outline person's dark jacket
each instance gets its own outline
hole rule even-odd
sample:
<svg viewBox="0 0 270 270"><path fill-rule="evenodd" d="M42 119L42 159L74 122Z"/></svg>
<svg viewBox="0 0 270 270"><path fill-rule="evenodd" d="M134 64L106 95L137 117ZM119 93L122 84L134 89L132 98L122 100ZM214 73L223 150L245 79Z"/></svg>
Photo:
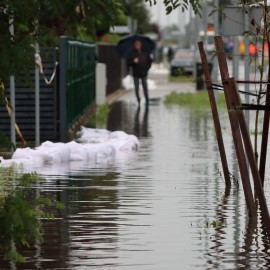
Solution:
<svg viewBox="0 0 270 270"><path fill-rule="evenodd" d="M147 76L147 75L152 63L152 61L151 57L149 53L145 52L138 53L138 51L134 50L130 55L128 58L128 65L132 66L133 76L136 77L142 78ZM133 60L136 58L140 59L138 63L134 63Z"/></svg>

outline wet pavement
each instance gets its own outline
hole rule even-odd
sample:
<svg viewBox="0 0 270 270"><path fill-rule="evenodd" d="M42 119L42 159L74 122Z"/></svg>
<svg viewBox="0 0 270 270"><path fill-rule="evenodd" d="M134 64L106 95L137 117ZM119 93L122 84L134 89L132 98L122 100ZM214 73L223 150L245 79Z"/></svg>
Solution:
<svg viewBox="0 0 270 270"><path fill-rule="evenodd" d="M191 78L190 82L188 82L178 83L180 82L169 82L168 79L168 73L164 73L164 67L160 67L160 73L157 66L154 71L149 73L149 79L155 82L155 89L150 89L149 92L150 101L153 105L158 103L157 100L163 101L166 95L170 94L172 91L186 93L186 92L190 92L191 93L196 91L196 86L194 81L193 83ZM127 90L123 92L121 96L116 100L121 101L122 101L132 106L137 106L136 102L136 98L134 94L134 90L133 89L131 90ZM141 88L140 90L140 95L143 100L143 92ZM130 84L133 84L132 80ZM143 106L143 101L142 104Z"/></svg>
<svg viewBox="0 0 270 270"><path fill-rule="evenodd" d="M36 241L31 248L22 251L27 258L27 264L17 266L1 261L0 269L91 269L144 270L241 269L268 269L270 260L269 249L259 220L255 225L247 219L243 192L234 185L229 195L225 191L224 181L221 174L221 169L212 120L210 114L202 116L189 107L167 106L163 103L164 96L171 91L194 91L193 85L160 84L159 88L150 92L151 99L159 97L146 109L143 105L138 109L133 91L128 91L112 106L107 125L108 130L120 130L137 135L142 143L139 151L124 158L107 163L93 165L77 163L70 163L60 168L48 167L43 172L47 182L38 188L39 192L60 201L65 205L65 209L55 212L56 220L42 220L44 228L44 244ZM222 111L221 116L228 159L231 173L238 176L226 112ZM266 193L269 200L269 178L266 183ZM266 174L269 175L269 165Z"/></svg>

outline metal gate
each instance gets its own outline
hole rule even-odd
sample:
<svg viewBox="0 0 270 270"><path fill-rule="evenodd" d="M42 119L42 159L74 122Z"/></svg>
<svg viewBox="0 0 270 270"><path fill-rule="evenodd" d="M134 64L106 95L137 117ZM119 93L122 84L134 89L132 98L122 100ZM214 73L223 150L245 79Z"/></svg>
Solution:
<svg viewBox="0 0 270 270"><path fill-rule="evenodd" d="M93 44L65 37L60 37L60 92L59 96L60 100L60 141L66 141L66 136L68 128L74 123L95 100L95 79L96 51L96 46Z"/></svg>
<svg viewBox="0 0 270 270"><path fill-rule="evenodd" d="M35 79L34 70L34 60L33 63L33 69L27 77L23 73L15 76L15 86L16 90L15 99L15 103L16 121L20 128L25 139L29 141L35 141L35 90L34 77ZM40 135L41 139L52 140L58 139L57 122L57 78L51 85L47 85L40 75ZM49 75L53 73L54 67L57 57L57 52L55 48L41 48L41 54L43 61L43 65L44 73ZM5 108L1 103L0 108L0 130L9 137L10 135L10 119ZM5 93L9 100L10 94L9 85L6 84Z"/></svg>

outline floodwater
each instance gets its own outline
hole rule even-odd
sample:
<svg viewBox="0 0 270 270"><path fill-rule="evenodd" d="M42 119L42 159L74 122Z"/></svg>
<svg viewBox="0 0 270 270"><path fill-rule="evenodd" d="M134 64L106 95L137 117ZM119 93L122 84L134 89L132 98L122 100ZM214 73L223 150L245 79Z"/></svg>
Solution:
<svg viewBox="0 0 270 270"><path fill-rule="evenodd" d="M98 269L137 270L242 269L267 269L270 262L269 249L259 220L255 225L248 219L241 184L238 191L236 184L232 188L230 194L225 193L224 181L221 175L221 166L211 117L202 116L189 108L174 106L166 107L163 103L151 105L148 111L143 106L139 111L134 104L116 103L113 108L107 126L108 130L120 130L135 134L139 137L141 144L139 151L109 164L98 164L94 167L86 164L72 164L58 168L46 168L44 177L48 180L38 191L47 196L61 201L66 209L55 212L56 220L42 221L44 228L44 243L35 242L32 247L23 251L28 263L17 265L1 262L1 269ZM222 121L228 159L231 173L238 176L229 128L225 112ZM270 200L268 180L266 184L267 199ZM269 176L269 165L266 170Z"/></svg>

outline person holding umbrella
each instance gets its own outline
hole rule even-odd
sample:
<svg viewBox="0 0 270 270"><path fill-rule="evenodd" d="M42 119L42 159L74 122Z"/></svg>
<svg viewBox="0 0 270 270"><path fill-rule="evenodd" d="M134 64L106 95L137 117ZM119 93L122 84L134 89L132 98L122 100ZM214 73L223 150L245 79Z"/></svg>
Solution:
<svg viewBox="0 0 270 270"><path fill-rule="evenodd" d="M147 75L152 63L152 59L150 55L155 49L155 43L148 37L143 35L137 34L132 34L121 39L118 43L116 48L120 56L126 59L129 66L131 66L134 79L134 87L139 107L140 103L139 86L141 80L144 93L146 104L147 107L149 104L149 98L147 80Z"/></svg>
<svg viewBox="0 0 270 270"><path fill-rule="evenodd" d="M134 82L135 92L139 106L140 106L139 84L141 79L141 81L145 98L146 106L150 105L149 104L149 98L147 80L147 75L152 63L151 55L147 52L142 50L142 44L141 42L138 38L134 43L134 49L131 53L128 58L128 63L132 68L132 73L134 78Z"/></svg>

